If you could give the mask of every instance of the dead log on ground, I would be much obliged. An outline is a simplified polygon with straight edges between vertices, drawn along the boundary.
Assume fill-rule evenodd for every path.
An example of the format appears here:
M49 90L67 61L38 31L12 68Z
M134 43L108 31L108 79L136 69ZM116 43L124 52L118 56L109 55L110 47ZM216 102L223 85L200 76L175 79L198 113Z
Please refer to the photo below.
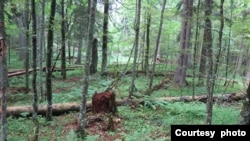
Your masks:
M79 103L61 103L57 104L53 104L52 106L53 114L55 116L70 112L79 112L80 108L80 107ZM202 102L206 102L207 97L204 95L200 95L202 96L195 96L194 100L193 101L192 96L174 97L162 97L160 98L152 99L152 101L161 101L180 102L180 101L187 102L197 101ZM11 107L7 107L7 116L13 115L11 116L17 117L22 116L22 114L26 116L30 116L32 113L32 106L15 106ZM215 95L214 97L214 101L217 102L230 102L234 101L245 100L246 94L244 93L233 93L231 94L219 95ZM133 107L138 104L142 104L145 102L144 101L140 99L136 100L125 99L123 100L118 100L115 102L116 106L127 105ZM42 105L38 106L38 114L44 116L46 115L47 105ZM93 111L92 110L92 104L91 102L87 102L86 106L87 112ZM2 113L0 109L0 117Z

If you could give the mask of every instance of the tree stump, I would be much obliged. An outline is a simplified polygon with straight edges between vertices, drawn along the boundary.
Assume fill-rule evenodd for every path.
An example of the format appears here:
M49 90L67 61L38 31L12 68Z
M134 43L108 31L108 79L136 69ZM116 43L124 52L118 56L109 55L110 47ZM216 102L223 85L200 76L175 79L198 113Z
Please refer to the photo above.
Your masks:
M115 101L115 93L113 92L109 92L109 91L107 92L95 93L92 98L92 111L94 114L97 113L110 113L115 114L117 111L117 107Z

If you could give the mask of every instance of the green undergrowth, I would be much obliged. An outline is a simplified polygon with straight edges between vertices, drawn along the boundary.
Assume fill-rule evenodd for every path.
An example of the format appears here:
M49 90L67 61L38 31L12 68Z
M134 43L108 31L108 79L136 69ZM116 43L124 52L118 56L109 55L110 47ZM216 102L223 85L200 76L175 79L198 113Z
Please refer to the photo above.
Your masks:
M176 124L188 124L192 125L197 124L204 124L206 115L206 106L204 103L194 102L187 103L179 102L170 102L159 101L155 102L149 102L145 104L135 108L131 108L127 106L120 106L118 109L118 114L122 121L115 127L117 127L114 132L109 131L105 131L106 136L100 133L93 134L89 133L86 138L87 141L103 141L108 139L107 136L113 140L118 141L129 141L133 140L144 141L165 141L170 140L170 129L171 125ZM78 113L69 113L61 116L53 117L53 121L51 122L49 126L45 124L45 118L40 116L39 117L40 126L40 130L39 141L45 141L55 140L66 141L78 141L76 134L73 130L65 130L66 125L70 123L74 123L74 120L78 118ZM13 141L25 141L29 139L33 133L33 125L31 117L26 117L24 113L22 117L17 118L11 117L8 118L8 140ZM212 124L237 124L237 118L239 114L240 110L240 105L237 106L233 105L214 105L213 116L213 120Z

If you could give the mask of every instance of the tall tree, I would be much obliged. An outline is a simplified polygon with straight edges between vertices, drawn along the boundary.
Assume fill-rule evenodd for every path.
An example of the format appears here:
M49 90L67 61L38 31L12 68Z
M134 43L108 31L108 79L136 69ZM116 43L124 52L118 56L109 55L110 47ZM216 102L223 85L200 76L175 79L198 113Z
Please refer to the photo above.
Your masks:
M193 58L193 68L192 72L193 70L192 86L193 92L192 97L194 100L195 92L195 85L196 69L197 64L196 60L197 52L199 44L200 43L198 39L200 34L200 25L199 27L200 23L200 16L199 18L200 12L200 0L198 0L197 8L196 13L196 22L195 37L194 49Z
M86 115L86 102L88 93L89 79L90 71L90 67L91 51L93 43L92 44L93 38L94 27L95 19L95 14L96 10L97 0L90 0L89 7L89 13L88 32L87 32L88 34L86 55L84 69L84 77L82 91L82 97L80 105L79 118L78 127L78 131L81 139L85 137Z
M129 93L129 95L130 99L133 95L135 88L135 82L137 71L137 58L138 54L139 42L140 24L141 10L141 0L137 0L136 10L135 21L134 27L135 31L135 41L134 46L135 44L134 53L133 68L132 76L132 80Z
M156 47L153 60L153 67L151 72L152 74L150 75L149 86L148 94L151 94L152 88L151 90L153 83L153 79L155 71L156 61L157 56L159 47L160 45L161 34L163 22L164 16L165 7L166 3L166 0L164 0L163 3L162 9L161 13L160 24L159 28L158 33L156 44Z
M102 59L101 70L101 74L104 74L106 72L107 66L107 56L108 40L108 25L109 9L109 0L104 0L104 12L103 27L103 31L102 46Z
M35 126L34 133L33 141L38 141L39 128L39 124L37 115L38 111L38 104L37 106L38 98L36 82L37 73L36 69L37 65L37 41L36 24L36 9L35 0L31 0L31 4L32 22L32 57L33 63L32 61L33 75L32 80L33 98L33 121Z
M211 124L212 118L213 100L213 77L214 74L213 69L213 60L212 43L212 24L211 20L212 6L212 0L205 0L205 23L203 41L203 47L205 47L207 54L208 59L207 64L208 69L207 86L207 109L206 124Z
M64 8L64 0L61 0L61 5L62 9L61 14L62 19L61 24L61 36L62 40L61 55L61 71L62 69L61 73L63 77L63 79L66 79L66 50L65 41L66 43L65 36L65 23Z
M25 76L25 93L28 93L29 91L29 71L28 71L30 66L30 62L29 59L30 61L29 52L29 45L30 47L29 38L30 38L29 35L29 21L30 23L29 19L30 21L29 14L30 12L29 11L30 7L29 9L29 0L26 0L25 3L25 8L26 6L24 14L26 27L26 39L25 43L26 41L25 54L26 52L25 59L25 73L26 71Z
M52 0L51 3L51 9L50 13L48 29L47 50L46 69L46 90L48 105L47 103L46 119L47 121L51 121L52 119L52 79L51 81L52 75L52 63L53 45L53 31L54 21L56 5L56 0Z
M149 76L149 57L150 41L150 34L151 18L151 13L149 9L147 9L146 20L146 42L145 57L144 69L145 71L147 76ZM150 6L149 2L148 3Z
M39 55L39 90L41 99L45 99L45 96L43 91L44 91L43 74L43 54L44 56L46 55L45 51L46 53L45 42L45 29L44 27L45 23L44 25L45 19L45 0L42 0L41 5L41 12L42 10L40 25L41 30L40 31L40 36L38 40L39 42L40 40L40 42L39 46L40 44L39 51L40 51L38 55Z
M4 0L1 0L0 5L0 88L1 106L1 112L2 110L1 118L1 140L3 141L7 141L7 119L6 115L7 105L7 71L6 54L5 36L5 32L4 15Z
M183 0L183 4L182 21L182 25L180 39L180 52L178 60L178 67L174 77L174 82L180 86L185 86L186 84L186 71L188 63L188 49L190 48L191 44L190 40L191 38L192 17L193 5L193 0Z

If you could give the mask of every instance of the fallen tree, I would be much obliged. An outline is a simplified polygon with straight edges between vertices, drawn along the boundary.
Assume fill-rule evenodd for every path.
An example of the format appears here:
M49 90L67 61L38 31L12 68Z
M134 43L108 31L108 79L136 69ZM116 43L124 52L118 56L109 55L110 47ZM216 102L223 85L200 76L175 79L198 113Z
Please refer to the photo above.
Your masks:
M80 104L78 103L57 103L59 104L54 104L52 105L53 115L55 116L63 114L70 112L78 112L80 108ZM160 101L179 102L190 102L194 101L205 102L207 98L205 94L200 96L195 96L194 99L190 96L176 97L163 97L155 99L149 100L152 101ZM32 112L32 106L14 106L12 107L7 107L7 116L12 116L16 117L23 116L31 116ZM245 93L230 93L232 94L217 95L213 96L214 102L231 102L235 101L244 100L246 95ZM118 100L115 102L116 106L127 105L133 107L138 106L138 104L142 104L143 105L145 101L144 99L121 99L123 100ZM38 115L46 116L47 105L41 105L39 106L38 107ZM92 104L89 100L86 105L87 112L90 112L92 109ZM2 113L2 111L0 111L0 116Z
M24 70L16 70L14 71L9 71L8 73L8 77L11 77L18 76L26 74L26 71ZM83 66L75 66L73 67L68 67L67 66L66 71L75 70L80 68ZM56 68L56 67L52 70L54 71L52 72L61 71L61 68ZM33 69L29 69L28 72L29 73L33 72ZM43 73L46 69L44 66L42 70L43 70ZM37 71L40 69L36 69Z

